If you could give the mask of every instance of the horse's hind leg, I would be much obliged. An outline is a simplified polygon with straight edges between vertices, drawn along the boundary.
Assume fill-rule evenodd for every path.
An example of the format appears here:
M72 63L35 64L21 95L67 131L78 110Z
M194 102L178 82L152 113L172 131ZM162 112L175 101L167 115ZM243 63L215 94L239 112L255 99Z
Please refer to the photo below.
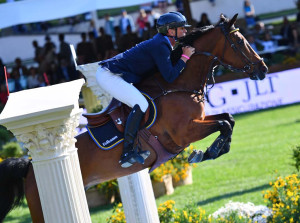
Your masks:
M36 181L35 179L32 165L31 165L28 172L27 176L25 180L25 194L30 212L32 220L33 223L43 223L44 221L42 209L37 186Z

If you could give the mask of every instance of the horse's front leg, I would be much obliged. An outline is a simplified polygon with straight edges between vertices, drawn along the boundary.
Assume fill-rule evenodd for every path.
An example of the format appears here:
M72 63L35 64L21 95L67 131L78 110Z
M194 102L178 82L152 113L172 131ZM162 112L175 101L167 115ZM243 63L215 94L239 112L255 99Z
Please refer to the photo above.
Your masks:
M222 149L225 145L229 144L228 141L229 141L232 134L232 126L234 125L234 121L233 120L232 124L228 121L223 119L220 120L216 117L214 118L210 116L208 120L206 118L202 121L203 120L193 120L194 124L198 124L200 128L199 131L201 132L201 136L199 140L203 138L203 134L205 134L205 137L216 131L220 131L220 134L212 144L206 151L203 155L203 151L195 151L190 155L189 160L190 163L194 163L204 161L210 159L215 159L219 156ZM195 127L194 130L196 130Z
M232 129L233 130L235 123L235 121L232 115L228 113L224 113L220 114L207 116L206 115L205 120L227 120L229 122ZM218 157L227 153L230 151L231 139L232 137L230 136L221 150L218 155Z

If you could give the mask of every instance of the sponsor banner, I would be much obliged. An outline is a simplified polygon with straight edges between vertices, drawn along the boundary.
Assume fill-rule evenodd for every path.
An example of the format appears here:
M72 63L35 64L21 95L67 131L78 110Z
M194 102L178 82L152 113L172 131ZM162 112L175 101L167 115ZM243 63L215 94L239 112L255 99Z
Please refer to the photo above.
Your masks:
M254 81L249 78L215 84L215 86L209 90L207 96L209 100L206 103L205 111L207 115L217 114L227 112L234 114L259 110L300 102L300 68L274 73L268 74L264 80L260 81Z

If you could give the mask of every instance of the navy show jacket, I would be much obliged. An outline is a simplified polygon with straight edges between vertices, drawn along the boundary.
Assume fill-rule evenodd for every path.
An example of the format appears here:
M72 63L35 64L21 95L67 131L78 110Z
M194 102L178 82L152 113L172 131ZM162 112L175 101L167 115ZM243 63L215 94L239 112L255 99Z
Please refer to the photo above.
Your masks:
M122 74L122 78L126 81L130 83L138 83L142 80L150 75L152 70L158 69L161 74L166 81L170 83L174 81L180 74L186 65L183 60L179 59L173 67L170 56L172 48L170 43L166 37L159 33L154 36L153 38L142 42L138 44L134 47L124 52L119 54L114 57L100 62L99 64L108 69L113 73Z

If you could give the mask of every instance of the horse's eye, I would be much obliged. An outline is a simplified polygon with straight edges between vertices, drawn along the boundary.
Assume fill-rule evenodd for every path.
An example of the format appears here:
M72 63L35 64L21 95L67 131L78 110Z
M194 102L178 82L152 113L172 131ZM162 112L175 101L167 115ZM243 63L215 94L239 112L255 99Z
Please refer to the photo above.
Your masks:
M238 42L240 45L244 44L244 41L241 37L239 40L238 38Z

